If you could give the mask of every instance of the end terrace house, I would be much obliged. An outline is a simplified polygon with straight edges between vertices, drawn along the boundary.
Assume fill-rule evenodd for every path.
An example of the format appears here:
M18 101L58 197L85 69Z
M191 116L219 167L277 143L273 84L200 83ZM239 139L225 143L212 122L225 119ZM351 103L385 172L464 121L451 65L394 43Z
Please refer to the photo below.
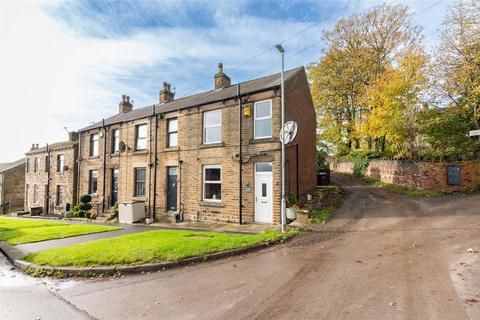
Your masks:
M77 201L77 187L78 167L77 163L78 151L78 133L74 132L70 132L68 141L57 142L40 147L38 144L33 144L30 150L26 152L25 177L25 210L33 213L58 214L71 210Z
M223 67L220 63L214 78L212 90L177 99L169 84L165 82L159 94L159 102L151 106L134 108L128 96L122 96L117 114L79 130L79 194L92 194L94 210L104 212L117 202L144 201L147 219L160 219L169 215L178 215L185 220L253 223L254 222L280 224L281 178L281 144L279 137L281 126L281 108L280 73L232 85L231 80L223 71ZM299 125L296 139L286 146L286 194L302 195L315 187L316 123L316 117L304 67L285 72L285 121L294 120Z

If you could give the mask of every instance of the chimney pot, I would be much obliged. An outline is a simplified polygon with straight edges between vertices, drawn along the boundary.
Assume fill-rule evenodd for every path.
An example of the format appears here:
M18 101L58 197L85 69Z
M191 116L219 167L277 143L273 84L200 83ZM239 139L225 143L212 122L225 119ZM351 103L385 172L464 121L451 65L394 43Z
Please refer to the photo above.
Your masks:
M230 77L226 75L223 71L223 63L218 63L218 70L214 77L215 83L215 89L219 89L231 85L231 81Z
M171 84L166 82L163 82L163 90L160 91L159 96L159 102L162 103L169 102L174 100L175 93L171 91Z
M125 113L130 111L133 109L133 105L130 102L130 97L125 95L122 95L122 100L119 104L119 113Z

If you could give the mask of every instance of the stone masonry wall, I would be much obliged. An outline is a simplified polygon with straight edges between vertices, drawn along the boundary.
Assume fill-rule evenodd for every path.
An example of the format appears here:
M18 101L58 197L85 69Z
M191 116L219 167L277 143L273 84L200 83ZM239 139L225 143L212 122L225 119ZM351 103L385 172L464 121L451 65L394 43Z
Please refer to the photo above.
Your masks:
M419 162L396 160L371 160L365 174L365 176L379 180L383 182L397 184L413 188L429 190L462 190L474 188L480 186L480 160L470 160L447 162ZM447 180L447 165L460 165L460 185L448 185ZM352 174L354 165L350 162L343 162L338 164L332 163L330 166L333 171L343 173L347 173Z
M24 205L25 187L25 164L22 164L0 173L0 178L3 182L2 186L3 190L0 190L1 197L0 201L0 205L8 203L11 209L22 209Z
M53 148L50 151L50 165L49 208L49 212L58 214L64 212L64 204L70 204L71 210L77 202L77 194L76 190L77 182L77 163L78 143L72 143L69 147ZM26 167L24 172L25 182L25 210L29 210L33 207L42 207L44 212L46 212L47 170L46 171L47 160L46 162L47 152L43 149L37 151L31 150L26 154L30 167L27 173ZM57 155L64 154L64 166L68 166L68 170L57 171ZM63 202L57 205L57 185L63 186ZM35 158L40 158L40 165L37 173L34 172L34 166ZM38 185L39 194L36 203L34 200L34 185Z

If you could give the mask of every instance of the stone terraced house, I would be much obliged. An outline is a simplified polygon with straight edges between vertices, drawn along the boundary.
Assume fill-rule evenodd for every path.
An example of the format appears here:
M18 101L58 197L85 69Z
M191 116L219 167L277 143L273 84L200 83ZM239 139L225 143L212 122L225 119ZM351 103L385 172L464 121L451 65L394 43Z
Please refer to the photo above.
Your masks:
M23 209L24 203L25 169L25 157L16 161L8 163L0 163L0 214L5 212Z
M170 84L164 83L159 95L159 102L151 106L134 109L129 97L123 95L117 114L79 130L79 178L78 195L89 193L93 196L92 204L96 213L107 212L116 202L144 201L147 218L160 220L180 213L184 220L237 222L250 223L254 222L280 224L281 175L280 110L281 106L280 73L232 85L229 78L223 71L223 66L219 63L218 71L214 76L214 89L175 100ZM316 116L304 67L285 72L285 121L293 120L298 123L298 133L296 139L286 146L286 194L302 195L312 189L316 183Z
M78 134L74 132L70 132L68 141L53 143L40 148L36 143L26 154L25 177L25 210L30 211L34 214L44 213L45 214L59 214L72 209L77 200L77 171L78 167L77 163L78 151Z

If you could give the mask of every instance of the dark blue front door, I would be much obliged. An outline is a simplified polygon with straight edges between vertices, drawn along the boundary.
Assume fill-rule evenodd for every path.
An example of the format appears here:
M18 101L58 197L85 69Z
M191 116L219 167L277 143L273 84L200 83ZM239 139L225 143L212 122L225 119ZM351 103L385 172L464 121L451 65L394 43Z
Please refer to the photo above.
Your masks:
M176 211L177 209L177 167L168 167L167 170L167 177L168 175L167 182L167 210L170 211Z
M112 169L111 172L111 206L114 206L115 204L118 200L118 169Z

